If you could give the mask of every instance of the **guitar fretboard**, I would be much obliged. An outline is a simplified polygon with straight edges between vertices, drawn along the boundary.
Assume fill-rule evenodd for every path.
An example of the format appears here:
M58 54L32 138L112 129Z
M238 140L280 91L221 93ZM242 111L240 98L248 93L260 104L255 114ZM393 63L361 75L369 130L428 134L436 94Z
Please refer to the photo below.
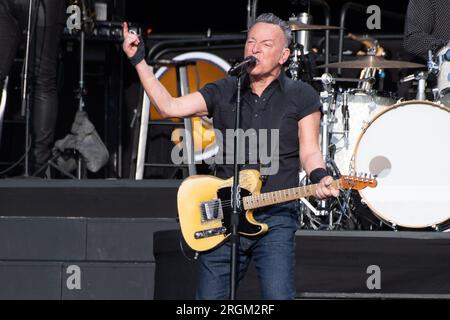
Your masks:
M245 210L249 210L271 205L282 203L294 200L301 198L315 195L318 185L319 184L310 185L288 189L247 196L242 199ZM339 189L341 188L340 180L334 180L332 183L333 186Z

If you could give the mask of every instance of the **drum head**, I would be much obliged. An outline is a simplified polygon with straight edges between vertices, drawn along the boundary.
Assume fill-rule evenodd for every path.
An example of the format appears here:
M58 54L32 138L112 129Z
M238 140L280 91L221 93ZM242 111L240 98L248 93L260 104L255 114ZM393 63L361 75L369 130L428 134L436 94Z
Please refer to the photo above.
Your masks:
M423 101L411 101L394 105L382 112L371 121L359 137L355 150L353 163L356 173L369 173L377 176L378 184L376 188L366 188L360 192L362 199L372 210L380 218L394 225L410 228L423 228L438 225L450 218L450 150L449 146L450 132L450 110L441 105Z

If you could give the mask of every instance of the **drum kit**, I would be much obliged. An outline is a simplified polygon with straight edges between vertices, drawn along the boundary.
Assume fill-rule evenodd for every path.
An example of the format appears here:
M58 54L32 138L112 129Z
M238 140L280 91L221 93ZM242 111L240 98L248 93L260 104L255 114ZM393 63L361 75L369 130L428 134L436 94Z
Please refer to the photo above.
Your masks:
M434 58L430 50L427 66L410 62L387 60L373 48L364 55L353 60L325 64L316 68L341 69L362 69L361 77L357 79L339 78L327 73L312 79L322 84L321 98L322 102L321 144L323 155L330 173L335 176L362 173L377 177L377 188L355 192L343 192L337 200L317 201L311 206L313 200L303 199L301 222L303 228L331 230L343 229L410 230L450 231L450 171L448 167L450 159L449 141L450 137L450 44L437 52ZM374 71L388 69L408 69L423 68L428 66L428 70L416 73L401 80L401 82L414 81L418 83L416 100L407 101L398 100L392 92L380 92L372 88L376 80ZM290 22L291 30L328 30L336 27L308 25L298 22ZM434 101L426 100L425 88L430 75L437 77L437 86L433 89ZM357 83L357 88L339 89L339 84L344 82ZM367 217L367 211L371 216L371 224L362 228L361 218ZM308 183L303 173L303 184Z

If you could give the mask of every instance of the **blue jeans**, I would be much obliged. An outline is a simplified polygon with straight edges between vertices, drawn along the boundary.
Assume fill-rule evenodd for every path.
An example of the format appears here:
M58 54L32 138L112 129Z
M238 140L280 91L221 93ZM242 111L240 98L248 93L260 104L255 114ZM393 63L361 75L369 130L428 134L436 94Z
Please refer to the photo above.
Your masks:
M238 255L239 265L239 281L243 278L252 258L254 260L260 284L262 299L281 300L291 300L295 298L295 233L297 229L298 208L297 201L282 205L278 205L254 213L255 219L259 222L268 224L269 230L265 235L250 239L241 235ZM226 243L211 251L200 253L199 258L199 271L198 275L199 281L196 298L213 300L220 299L229 299L230 269L230 244L228 240Z

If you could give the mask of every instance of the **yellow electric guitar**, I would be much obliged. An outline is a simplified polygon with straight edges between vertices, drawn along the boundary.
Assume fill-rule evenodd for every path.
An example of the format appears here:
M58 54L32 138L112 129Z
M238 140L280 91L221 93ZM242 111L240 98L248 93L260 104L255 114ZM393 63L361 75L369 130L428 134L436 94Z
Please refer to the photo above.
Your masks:
M230 217L232 212L231 201L231 189L233 182L233 178L225 180L212 176L202 175L190 176L182 182L177 195L179 219L183 236L187 244L195 251L206 251L218 246L228 238L231 232L230 223ZM255 220L253 216L253 210L262 207L294 200L301 198L315 195L317 185L311 185L260 194L262 184L259 171L255 170L244 170L240 172L241 204L242 212L239 219L239 233L248 236L257 236L267 232L268 226ZM375 179L350 176L343 176L338 180L333 181L333 185L339 189L353 189L360 190L366 187L376 187L377 183Z

